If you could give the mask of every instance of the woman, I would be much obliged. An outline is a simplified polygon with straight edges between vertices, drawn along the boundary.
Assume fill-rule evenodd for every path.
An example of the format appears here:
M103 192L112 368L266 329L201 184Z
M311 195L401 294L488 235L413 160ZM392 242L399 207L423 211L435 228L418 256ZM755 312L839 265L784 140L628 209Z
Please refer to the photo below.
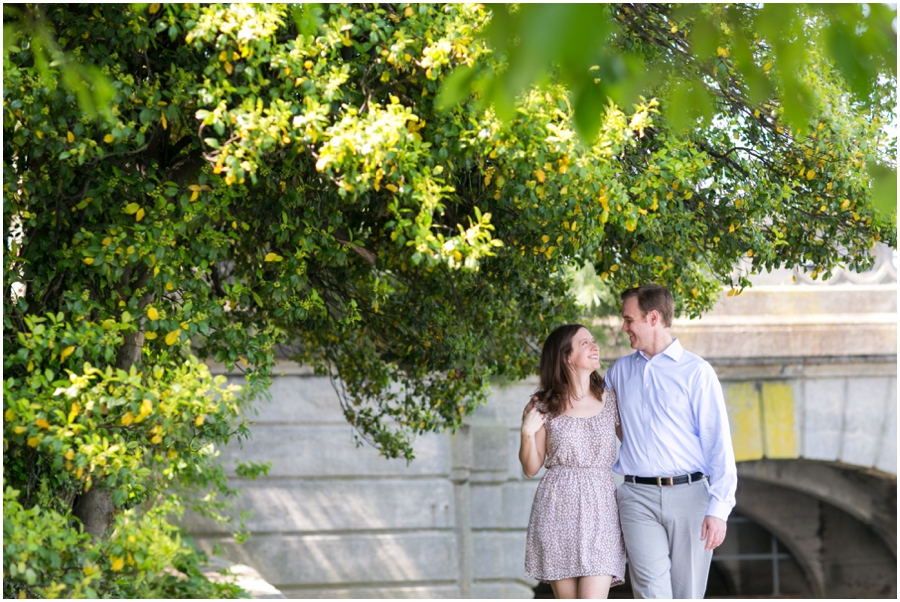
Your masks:
M611 470L616 454L615 436L621 436L615 392L605 388L599 370L599 349L589 331L580 324L560 326L550 334L543 347L540 369L540 388L523 418L519 458L526 476L533 477L545 465L547 469L535 494L528 530L525 565L527 576L551 583L556 598L606 598L610 587L624 582L625 552L619 523L615 484Z

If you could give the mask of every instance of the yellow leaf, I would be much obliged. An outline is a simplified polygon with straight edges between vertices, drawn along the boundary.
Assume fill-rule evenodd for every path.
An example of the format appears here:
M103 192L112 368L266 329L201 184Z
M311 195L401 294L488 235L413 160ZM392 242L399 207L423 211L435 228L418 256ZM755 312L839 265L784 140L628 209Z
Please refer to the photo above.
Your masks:
M164 113L161 113L161 120L162 126L164 130L167 129L167 121L166 117Z
M29 437L27 440L27 444L29 447L36 448L39 444L42 438L41 436L32 436L34 437Z
M763 70L766 72L768 72L773 67L772 62L768 62L763 66Z
M841 209L845 210L849 208L850 203L849 199L844 199L841 204Z
M172 291L174 288L173 282L169 281L165 283L165 289L168 291Z
M12 408L8 408L4 413L4 417L5 421L9 422L12 421L15 416L15 412Z
M75 351L76 347L74 346L69 346L62 351L60 355L60 359L61 363L63 361L70 355Z
M145 216L145 211L142 207L136 212L135 217L136 221L141 221L144 216Z
M129 214L133 214L137 212L140 208L140 207L137 203L131 202L133 203L130 203L123 209L124 213Z
M73 402L71 409L68 416L68 421L69 423L73 422L78 415L80 411L80 407L77 402Z
M543 235L541 238L542 242L546 243L549 242L549 236L547 235Z
M68 460L73 460L74 458L75 453L73 449L69 449L65 455L64 457Z
M112 240L110 237L105 237L101 242L102 245L104 246L108 246L111 244Z
M755 118L759 118L760 114L761 114L759 110L757 108L754 112L754 116Z
M73 143L75 139L73 134L71 131L67 131L67 139L69 143Z
M157 337L157 333L151 331L147 331L144 336L146 340L155 340Z
M165 338L166 345L172 345L178 341L180 337L182 331L180 328L175 330L168 333Z
M266 255L263 262L278 262L283 261L283 257L280 256L273 252L271 252Z
M224 67L226 71L229 75L233 73L233 67L230 62L226 61L224 65Z
M153 405L150 399L145 398L142 401L139 413L141 417L148 415L153 412Z
M396 186L392 184L386 184L385 187L388 190L394 193L396 193L398 190L397 186Z
M726 49L722 47L717 47L717 55L720 57L728 57L730 52Z
M121 425L126 426L131 425L134 420L134 414L130 411L123 415L120 421Z
M205 416L201 414L195 419L195 424L196 426L200 426L204 423L205 419Z
M159 435L155 435L151 440L151 443L156 444L157 444L161 443L162 439L163 438Z
M807 179L809 180L813 179L816 175L815 171L813 170L809 170L806 175Z
M161 3L152 3L149 8L149 12L150 14L154 14L159 11L161 7ZM116 570L118 569L113 569Z
M544 171L540 169L538 169L534 171L535 176L540 183L544 183L546 178L546 175Z
M194 191L191 196L190 199L191 203L192 202L198 199L199 193L196 191Z
M158 311L155 307L151 306L146 310L146 315L151 321L155 321L159 319Z
M27 431L27 428L23 426L16 426L13 430L15 434L21 434Z
M114 140L113 136L110 134L106 134L103 139L105 143L112 143Z
M94 262L94 258L90 257L88 257L83 259L83 262L88 265L92 265Z
M41 130L36 130L35 133L39 139L42 139L43 137L43 132L39 131Z
M408 18L408 17L412 17L414 12L412 6L408 5L404 11L404 16Z
M121 571L124 566L124 558L112 556L111 559L111 567L113 571Z

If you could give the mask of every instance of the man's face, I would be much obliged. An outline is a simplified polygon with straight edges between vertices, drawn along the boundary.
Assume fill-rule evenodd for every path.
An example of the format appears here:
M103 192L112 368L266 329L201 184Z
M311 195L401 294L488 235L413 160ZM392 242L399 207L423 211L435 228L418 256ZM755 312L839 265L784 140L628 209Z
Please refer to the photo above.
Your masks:
M630 340L631 348L637 350L646 350L648 346L652 343L653 338L652 334L654 329L648 319L654 312L649 312L646 316L642 314L636 297L630 297L624 302L622 310L623 324L622 331L628 334Z

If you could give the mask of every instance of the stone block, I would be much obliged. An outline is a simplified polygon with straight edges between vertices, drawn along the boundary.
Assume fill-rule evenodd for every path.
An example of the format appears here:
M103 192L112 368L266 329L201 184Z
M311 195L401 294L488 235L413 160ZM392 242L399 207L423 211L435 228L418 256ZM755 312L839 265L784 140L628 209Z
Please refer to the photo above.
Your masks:
M729 423L736 462L761 459L763 456L763 445L760 391L753 382L730 382L723 385L723 393L729 418Z
M471 424L470 429L473 453L472 466L473 471L486 471L503 473L499 476L505 479L505 474L508 469L508 456L509 452L508 437L509 428L498 423L491 424Z
M473 572L473 579L524 579L524 572L526 529L514 531L481 530L473 532L473 549L474 553Z
M233 502L235 517L242 510L252 511L252 516L245 520L245 526L250 532L295 534L307 532L319 532L365 530L430 529L452 528L454 523L453 486L449 481L442 479L360 479L350 480L280 480L267 479L235 484L242 491ZM230 534L229 525L221 526L212 521L187 512L181 523L192 534Z
M269 389L270 400L261 399L254 403L253 408L248 414L248 419L259 425L266 424L334 423L347 424L336 393L327 377L291 375L273 378ZM230 377L229 381L242 385L243 378Z
M809 459L836 461L839 455L843 430L844 404L846 381L842 379L810 379L803 382L803 399L802 456Z
M455 585L429 585L427 586L393 587L372 587L292 588L282 592L286 598L293 599L457 599L461 597L459 587Z
M795 388L791 382L763 382L761 388L762 413L764 420L764 439L765 457L770 458L797 458L799 452L797 414L795 410L795 399Z
M539 379L535 375L522 381L500 385L495 385L487 402L495 407L496 417L499 422L509 427L518 429L521 425L523 411L533 393L539 386Z
M527 529L532 504L539 480L535 479L527 481L511 481L498 485L472 485L471 490L472 510L471 517L472 529Z
M890 395L889 386L894 384L891 379L852 379L847 381L843 436L840 459L844 463L862 466L873 467L876 463L885 430L885 405Z
M887 386L888 392L885 401L885 407L883 415L884 429L875 467L880 470L897 475L897 378L890 379Z
M498 582L474 583L471 588L471 598L480 599L534 599L534 594L533 588L537 582L530 586L525 583L512 581Z
M256 568L265 580L284 592L292 591L301 586L318 587L334 585L346 587L350 584L362 584L363 588L400 587L407 583L412 586L421 586L423 582L455 582L458 569L456 537L452 531L377 534L307 535L255 534L243 544L237 544L233 538L194 538L195 544L208 553L216 542L224 549L223 555L230 560Z
M408 465L404 459L386 459L378 455L376 450L368 446L356 447L353 437L353 430L349 425L291 426L278 426L258 425L252 428L253 439L243 442L243 448L237 444L227 445L221 452L221 458L227 472L233 476L236 461L272 462L269 477L363 476L428 476L450 475L450 458L449 443L447 435L430 434L419 437L415 443L416 459Z

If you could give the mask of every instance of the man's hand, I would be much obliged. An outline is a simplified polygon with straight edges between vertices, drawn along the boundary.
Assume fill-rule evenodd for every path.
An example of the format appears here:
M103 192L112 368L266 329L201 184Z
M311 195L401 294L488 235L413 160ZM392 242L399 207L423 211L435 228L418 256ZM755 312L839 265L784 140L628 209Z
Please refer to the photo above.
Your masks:
M706 515L702 524L700 539L706 541L705 550L712 550L721 545L725 538L727 526L725 521L715 517Z

